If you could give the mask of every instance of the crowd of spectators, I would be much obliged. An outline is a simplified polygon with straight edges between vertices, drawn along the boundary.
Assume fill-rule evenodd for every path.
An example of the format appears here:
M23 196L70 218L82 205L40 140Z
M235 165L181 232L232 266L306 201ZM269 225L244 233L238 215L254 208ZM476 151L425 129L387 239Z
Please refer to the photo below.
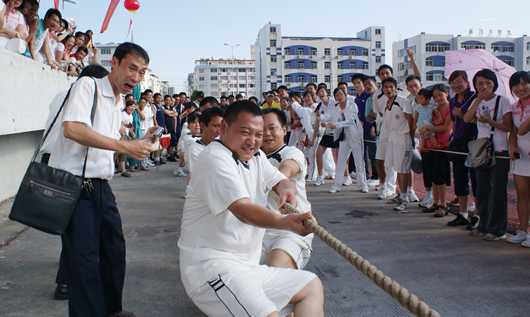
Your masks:
M77 27L74 23L70 23L64 18L59 10L53 8L48 10L42 20L37 14L40 4L38 0L4 0L0 3L1 7L0 12L0 48L6 48L41 63L49 65L54 69L59 69L77 78L85 66L92 64L97 64L97 49L92 40L93 32L89 30L85 32L76 31Z

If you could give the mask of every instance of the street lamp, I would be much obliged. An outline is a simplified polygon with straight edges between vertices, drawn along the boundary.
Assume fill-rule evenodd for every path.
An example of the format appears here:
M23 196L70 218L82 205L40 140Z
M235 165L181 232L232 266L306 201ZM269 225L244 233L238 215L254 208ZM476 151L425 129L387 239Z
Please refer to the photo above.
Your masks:
M234 47L240 46L239 44L233 45L229 45L231 44L224 43L225 46L227 46L231 47L232 51L232 60L234 60L234 55L233 53Z

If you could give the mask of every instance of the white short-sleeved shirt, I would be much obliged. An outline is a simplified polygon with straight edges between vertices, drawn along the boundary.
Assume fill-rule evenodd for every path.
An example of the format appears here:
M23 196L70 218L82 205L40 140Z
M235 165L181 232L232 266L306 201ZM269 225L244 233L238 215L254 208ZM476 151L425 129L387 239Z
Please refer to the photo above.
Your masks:
M312 138L313 134L313 128L316 121L316 115L313 109L318 106L315 102L311 107L304 107L297 103L298 102L293 102L292 107L299 117L301 123L307 134L309 138Z
M495 128L493 137L494 151L509 151L509 146L507 137L507 133ZM508 98L500 95L499 105L496 122L503 123L503 116L507 113L512 112L512 106ZM477 108L476 115L479 115L484 106L488 111L490 117L492 120L494 116L494 112L497 96L488 101L481 101ZM491 134L491 125L478 123L477 122L478 134L477 138L489 138Z
M155 125L154 124L153 118L154 116L153 110L151 105L146 105L146 106L142 112L145 118L145 120L140 120L140 128L142 131L146 131Z
M128 126L126 125L132 124L133 120L133 118L132 114L127 114L125 110L121 111L121 118L122 124ZM128 128L126 128L126 134L128 135L130 131L130 129Z
M178 152L182 152L186 154L187 153L189 148L195 141L200 139L202 135L193 135L190 133L186 133L180 137L177 147Z
M119 130L121 122L121 110L124 106L121 98L116 99L108 76L101 79L94 79L87 77L79 78L72 88L69 98L63 110L63 116L56 142L51 154L49 164L50 166L68 171L81 177L87 147L64 137L64 122L79 122L105 136L116 139L120 137ZM111 179L114 173L113 151L93 148L89 150L85 177L94 178ZM97 104L93 127L90 119L95 89L94 80L96 81L98 89Z
M19 26L21 26L25 27L26 23L22 13L15 8L13 10L6 12L4 19L4 23L3 28L8 28L14 30Z
M64 112L61 112L57 118L57 119L41 149L40 154L47 153L51 153L54 147L59 134L60 129L62 125L62 119ZM67 94L68 90L64 90L66 91L61 92L55 96L50 105L50 110L48 118L45 124L45 134L53 121L59 110Z
M525 106L523 112L523 108L522 108L519 100L513 106L513 117L514 125L518 128L520 128L521 124L530 119L530 99ZM517 135L517 145L518 149L521 154L521 158L530 159L530 133L523 135Z
M243 198L249 198L252 203L262 206L267 206L267 193L272 187L286 177L269 163L264 153L260 151L246 163L239 161L228 148L218 141L209 144L199 156L195 164L202 167L194 171L190 183L187 188L187 195L182 217L181 234L178 244L180 251L180 267L182 280L188 294L219 274L232 271L242 271L259 266L262 240L265 229L245 224L227 209L232 203Z
M372 97L373 101L373 108L375 113L383 113L388 99L382 91L382 89L378 89ZM390 132L387 125L385 125L385 119L383 115L381 127L379 135L380 139L388 138ZM406 83L399 83L396 92L398 96L405 98L410 94L406 90Z
M185 160L187 165L190 172L193 172L193 168L197 159L206 146L204 143L202 143L200 139L197 139L196 141L189 146Z
M326 120L327 118L330 122L331 121L329 116L333 107L337 104L336 100L330 97L329 98L327 106L323 103L322 102L321 108L322 114L320 118L322 124L322 120ZM324 134L327 135L333 135L333 130L328 127L330 126L326 126Z
M403 97L397 96L393 104L390 109L385 107L383 111L383 119L384 121L383 126L387 125L386 126L390 134L409 134L410 130L408 122L404 114L408 114L413 115L412 108L408 99Z

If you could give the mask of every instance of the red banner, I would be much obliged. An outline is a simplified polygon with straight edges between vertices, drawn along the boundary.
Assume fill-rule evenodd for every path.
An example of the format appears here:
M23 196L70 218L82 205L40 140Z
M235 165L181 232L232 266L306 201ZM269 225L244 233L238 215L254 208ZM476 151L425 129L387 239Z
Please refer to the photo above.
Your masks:
M55 9L59 9L59 0L54 0L54 7Z
M114 12L120 1L121 0L111 0L111 2L110 4L101 29L100 33L104 33L106 30L108 26Z
M130 19L130 23L128 31L126 38L126 42L127 40L127 39L130 33L132 24L132 19Z

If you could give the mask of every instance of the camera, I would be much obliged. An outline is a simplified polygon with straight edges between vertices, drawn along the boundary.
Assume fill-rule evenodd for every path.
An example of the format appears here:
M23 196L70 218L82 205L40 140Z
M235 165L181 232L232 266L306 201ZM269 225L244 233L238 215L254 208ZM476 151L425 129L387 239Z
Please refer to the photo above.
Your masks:
M152 135L157 137L160 138L162 137L164 130L164 128L160 127L153 133L152 134Z

